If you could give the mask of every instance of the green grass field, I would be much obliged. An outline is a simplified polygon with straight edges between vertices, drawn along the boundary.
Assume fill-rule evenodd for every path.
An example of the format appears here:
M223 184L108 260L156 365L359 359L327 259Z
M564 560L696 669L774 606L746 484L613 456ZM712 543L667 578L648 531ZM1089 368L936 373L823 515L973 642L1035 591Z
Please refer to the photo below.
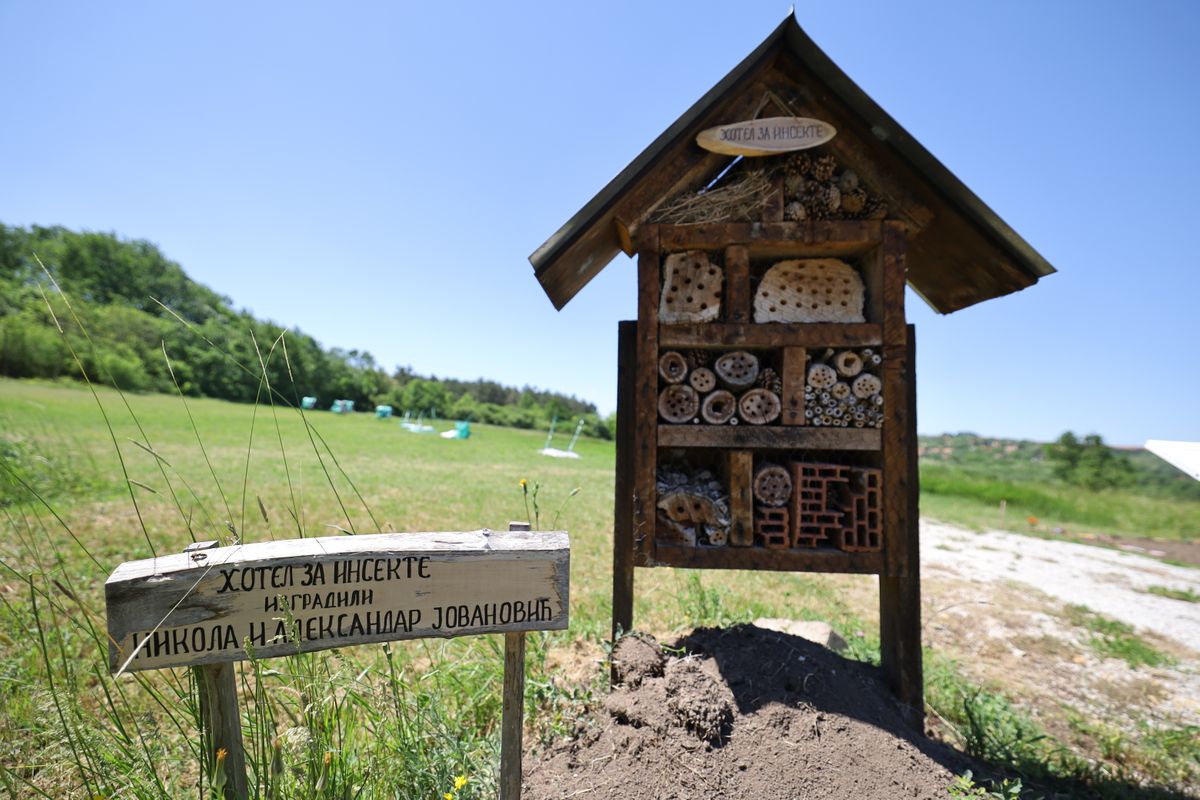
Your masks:
M353 532L500 529L527 516L521 478L538 491L529 521L569 530L572 539L571 630L532 637L528 709L533 740L569 729L597 680L609 631L614 448L611 442L580 439L578 461L539 456L545 433L475 425L467 442L404 432L395 420L381 421L370 415L309 414L312 436L295 410L156 395L121 395L76 385L0 381L0 426L23 485L6 489L11 499L32 486L46 502L10 503L4 510L9 534L1 541L0 698L10 706L0 725L0 753L14 797L39 789L59 798L68 784L78 796L168 796L198 779L195 749L186 743L193 716L184 672L153 673L142 685L108 679L94 628L103 628L103 579L119 562L182 550L192 540L255 541ZM446 642L409 642L359 648L341 654L269 661L264 685L278 684L273 715L303 722L302 684L320 670L335 671L319 682L342 687L341 699L410 690L402 710L350 727L351 708L327 709L336 723L309 763L333 752L332 767L383 796L400 775L364 773L383 741L415 758L446 758L446 770L430 772L429 796L464 772L472 776L458 796L487 796L494 785L501 663L499 637L476 637ZM643 629L666 635L702 624L740 622L760 615L826 618L843 630L863 632L854 642L864 655L876 648L874 627L854 610L853 593L873 592L873 578L639 571L636 618ZM457 746L431 750L379 730L412 730L415 718L437 730L455 729ZM139 736L112 733L121 719L153 719L152 757L139 756ZM289 729L273 717L247 733L262 738L261 773L277 761L267 732ZM64 685L78 693L78 706L56 710ZM271 704L251 693L247 714ZM286 781L275 797L343 795L289 793ZM44 647L30 637L39 628L48 634ZM109 692L103 703L91 697L99 687ZM355 752L344 764L337 755Z
M612 443L581 438L576 461L540 457L545 433L478 425L467 442L403 432L395 420L312 412L305 421L295 410L157 395L121 395L76 385L0 381L0 505L5 525L0 552L0 783L11 797L209 797L220 773L197 740L195 696L186 671L162 671L113 681L107 674L103 635L103 580L118 562L179 551L193 540L249 541L384 531L500 529L527 516L520 480L537 489L537 527L561 527L571 533L571 629L530 637L526 740L536 745L574 729L606 675L602 662L609 631L614 450ZM395 797L395 786L411 787L409 796L466 798L494 796L502 665L499 636L369 646L262 662L242 669L245 732L257 797ZM638 570L635 615L638 627L665 637L704 624L728 624L764 616L825 619L847 634L854 658L877 659L876 589L874 577ZM989 697L957 683L952 670L938 668L936 697ZM971 513L991 512L992 497L972 490L960 500Z

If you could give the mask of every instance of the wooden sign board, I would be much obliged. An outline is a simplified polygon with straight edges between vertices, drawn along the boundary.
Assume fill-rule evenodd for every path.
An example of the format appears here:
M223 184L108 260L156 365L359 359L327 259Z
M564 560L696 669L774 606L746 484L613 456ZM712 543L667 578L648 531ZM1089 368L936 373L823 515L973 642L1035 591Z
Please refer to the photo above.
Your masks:
M836 130L831 124L816 119L800 117L772 117L722 125L702 131L695 140L699 146L712 152L729 155L754 156L766 156L812 148L830 141L836 134Z
M408 533L314 538L222 547L124 563L105 582L111 669L129 671L206 664L285 655L370 642L568 628L569 542L566 532L484 532Z

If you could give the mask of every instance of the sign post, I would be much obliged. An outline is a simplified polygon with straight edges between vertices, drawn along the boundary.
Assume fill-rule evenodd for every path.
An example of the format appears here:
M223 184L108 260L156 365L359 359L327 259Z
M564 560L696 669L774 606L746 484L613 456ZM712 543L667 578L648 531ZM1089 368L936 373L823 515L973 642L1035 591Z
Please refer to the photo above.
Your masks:
M206 746L224 751L225 797L234 800L246 797L248 792L232 661L273 657L373 642L495 633L506 633L501 798L520 796L521 731L524 678L524 632L532 630L562 630L568 626L569 542L566 532L532 532L527 530L388 534L313 538L222 547L209 543L195 544L181 554L121 564L105 582L111 670L115 673L184 666L196 668Z

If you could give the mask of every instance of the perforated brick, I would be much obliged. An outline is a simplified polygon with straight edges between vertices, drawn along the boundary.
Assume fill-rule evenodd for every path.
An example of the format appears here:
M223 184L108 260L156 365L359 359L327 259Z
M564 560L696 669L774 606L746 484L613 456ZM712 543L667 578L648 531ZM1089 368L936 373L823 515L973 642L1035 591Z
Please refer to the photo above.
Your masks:
M757 543L769 548L782 549L791 547L791 537L789 521L789 513L787 507L773 507L759 506L755 508L754 530Z

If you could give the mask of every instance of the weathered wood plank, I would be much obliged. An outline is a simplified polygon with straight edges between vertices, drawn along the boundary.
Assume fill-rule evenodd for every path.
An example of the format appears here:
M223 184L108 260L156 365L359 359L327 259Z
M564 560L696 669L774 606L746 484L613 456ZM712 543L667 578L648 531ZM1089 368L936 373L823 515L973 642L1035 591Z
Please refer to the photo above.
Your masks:
M634 565L633 494L634 462L634 417L636 373L635 368L637 323L633 321L621 321L618 327L618 356L616 458L613 557L612 641L616 641L621 634L632 630L633 619Z
M197 684L202 730L204 756L214 767L219 754L223 757L222 770L227 780L222 795L227 800L245 800L249 797L245 755L238 705L235 669L232 663L205 664L193 668Z
M883 561L880 553L849 553L828 549L798 549L788 550L757 547L718 547L660 544L657 549L656 566L696 568L739 569L774 571L804 571L838 573L877 574L882 571Z
M782 352L781 381L782 423L787 426L806 425L804 390L806 383L807 349L803 347L783 347Z
M702 324L659 325L659 344L665 348L779 347L784 346L811 347L877 347L883 343L882 325L866 323L795 323L739 324L706 323Z
M750 263L748 247L742 245L730 245L725 250L725 282L723 308L725 321L732 323L750 323L751 300L750 283Z
M248 642L256 657L270 657L363 643L496 632L565 629L568 622L569 545L566 532L513 533L482 531L327 537L247 544L122 563L105 582L111 669L128 671L244 660Z
M854 450L863 451L879 450L881 437L878 429L846 429L779 426L749 426L659 425L658 430L658 446L663 447L693 447L755 449Z
M727 454L727 475L730 498L730 519L729 544L736 547L747 547L754 544L752 483L753 477L753 452L736 450Z
M658 225L646 225L640 230L638 264L638 316L635 353L635 408L633 424L633 525L636 563L646 565L652 562L655 543L657 442L656 437L658 389L658 311L660 304L661 287Z
M920 579L916 576L881 576L879 580L880 592L880 644L881 666L885 681L901 703L903 716L916 730L923 730L923 670L921 644L921 620Z
M818 257L847 256L865 253L883 242L882 220L807 220L798 222L664 224L659 226L660 241L664 252L698 249L713 250L736 244L747 245L752 257L765 256Z
M903 528L902 557L899 561L900 574L880 576L881 663L885 676L901 703L904 717L917 730L923 730L924 705L923 692L923 658L921 638L921 594L919 564L919 478L917 456L915 345L915 330L909 325L907 346L908 378L906 398L909 411L905 420L907 470L903 487L905 494ZM888 569L894 570L897 566L894 562Z
M499 800L520 800L522 785L523 718L525 651L525 634L521 632L505 633L505 646L502 713L501 758Z
M881 248L882 256L882 314L883 336L886 343L903 344L907 330L905 312L906 264L906 240L903 225L888 220L884 225L884 240Z

